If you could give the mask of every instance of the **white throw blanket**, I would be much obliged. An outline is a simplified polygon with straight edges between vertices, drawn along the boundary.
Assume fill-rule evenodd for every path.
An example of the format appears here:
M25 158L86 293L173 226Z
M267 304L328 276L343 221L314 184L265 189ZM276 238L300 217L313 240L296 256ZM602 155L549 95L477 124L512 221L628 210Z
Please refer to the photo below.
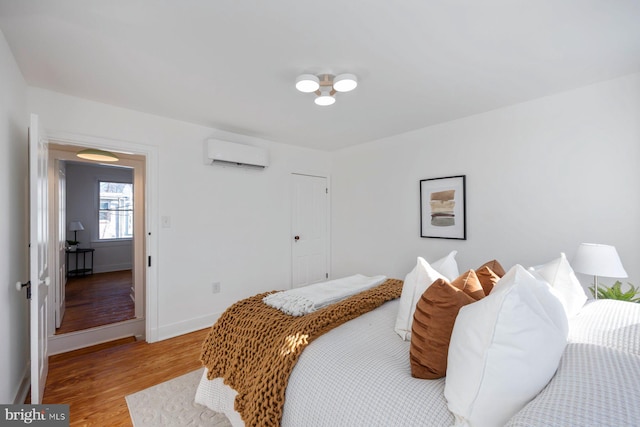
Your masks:
M294 316L301 316L315 311L330 304L338 302L346 298L381 284L387 279L386 276L376 276L370 277L359 274L355 275L310 285L285 291L274 293L263 298L264 303L285 313Z

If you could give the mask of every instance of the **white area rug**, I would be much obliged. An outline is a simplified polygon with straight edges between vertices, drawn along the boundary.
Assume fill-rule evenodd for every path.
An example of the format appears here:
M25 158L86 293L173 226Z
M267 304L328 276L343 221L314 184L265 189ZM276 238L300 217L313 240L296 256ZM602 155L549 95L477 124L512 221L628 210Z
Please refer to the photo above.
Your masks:
M231 427L230 423L224 414L218 413L194 402L194 398L199 381L202 376L203 368L125 397L134 427L181 426L202 426Z

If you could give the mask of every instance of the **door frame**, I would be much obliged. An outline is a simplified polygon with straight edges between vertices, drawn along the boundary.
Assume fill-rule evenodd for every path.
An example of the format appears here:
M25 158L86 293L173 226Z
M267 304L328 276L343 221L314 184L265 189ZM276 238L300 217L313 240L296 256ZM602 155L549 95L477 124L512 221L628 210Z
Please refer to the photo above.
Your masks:
M66 339L71 333L57 335L53 323L50 322L49 336L52 343L52 354L77 349L85 342L91 345L97 341L101 342L110 337L114 339L134 335L141 338L144 334L144 266L145 262L144 257L144 229L135 227L132 244L133 251L131 259L133 266L133 279L135 298L134 302L135 310L134 318L129 321L129 327L114 328L115 323L76 331L78 336L73 340ZM84 150L85 146L73 146L59 143L51 139L49 147L49 167L50 206L54 206L60 198L59 162L66 162L82 163L90 167L101 168L99 162L81 159L76 156L79 147ZM144 160L143 156L126 157L121 154L119 163L104 166L112 168L130 168L133 172L132 184L134 184L134 224L144 224ZM51 254L50 263L58 269L63 262L66 234L66 221L60 224L61 217L67 215L61 213L59 203L50 212L50 236L53 241L59 241L57 251ZM56 297L61 284L67 280L63 273L62 277L56 276L54 287ZM49 319L53 319L54 313L58 308L56 302Z
M144 294L145 306L145 338L147 342L154 342L158 340L158 329L159 325L158 312L158 286L157 281L158 273L157 262L149 262L157 260L158 248L158 239L154 238L158 233L158 225L154 214L158 212L158 149L154 146L126 141L59 131L48 131L47 136L50 141L58 144L117 151L128 154L139 155L145 157L144 166L144 235L141 239L142 255L141 260L134 259L135 263L143 262L140 266L144 270L145 286Z

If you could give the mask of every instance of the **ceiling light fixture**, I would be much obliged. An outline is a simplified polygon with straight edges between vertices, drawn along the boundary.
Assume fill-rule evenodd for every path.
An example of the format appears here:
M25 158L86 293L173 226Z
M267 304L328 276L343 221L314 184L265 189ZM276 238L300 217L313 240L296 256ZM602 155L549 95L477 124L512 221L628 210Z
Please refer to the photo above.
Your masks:
M323 74L319 75L305 74L300 75L296 80L296 88L303 93L314 93L318 96L314 101L316 105L323 106L328 106L335 103L335 94L338 92L349 92L356 88L358 84L356 75L347 73L334 76L330 74Z
M119 161L119 158L114 154L108 151L101 150L97 149L85 149L76 153L76 156L83 159L96 161L109 162L114 162Z

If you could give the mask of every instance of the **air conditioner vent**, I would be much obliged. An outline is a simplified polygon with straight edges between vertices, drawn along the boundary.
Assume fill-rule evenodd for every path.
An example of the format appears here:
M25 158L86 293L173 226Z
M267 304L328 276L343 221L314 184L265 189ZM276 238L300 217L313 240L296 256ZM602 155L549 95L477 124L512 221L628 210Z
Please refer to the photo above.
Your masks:
M241 166L250 166L264 168L269 165L269 151L265 148L253 146L232 142L215 139L209 139L206 141L207 147L206 146L207 159L210 164L218 163L223 164Z

